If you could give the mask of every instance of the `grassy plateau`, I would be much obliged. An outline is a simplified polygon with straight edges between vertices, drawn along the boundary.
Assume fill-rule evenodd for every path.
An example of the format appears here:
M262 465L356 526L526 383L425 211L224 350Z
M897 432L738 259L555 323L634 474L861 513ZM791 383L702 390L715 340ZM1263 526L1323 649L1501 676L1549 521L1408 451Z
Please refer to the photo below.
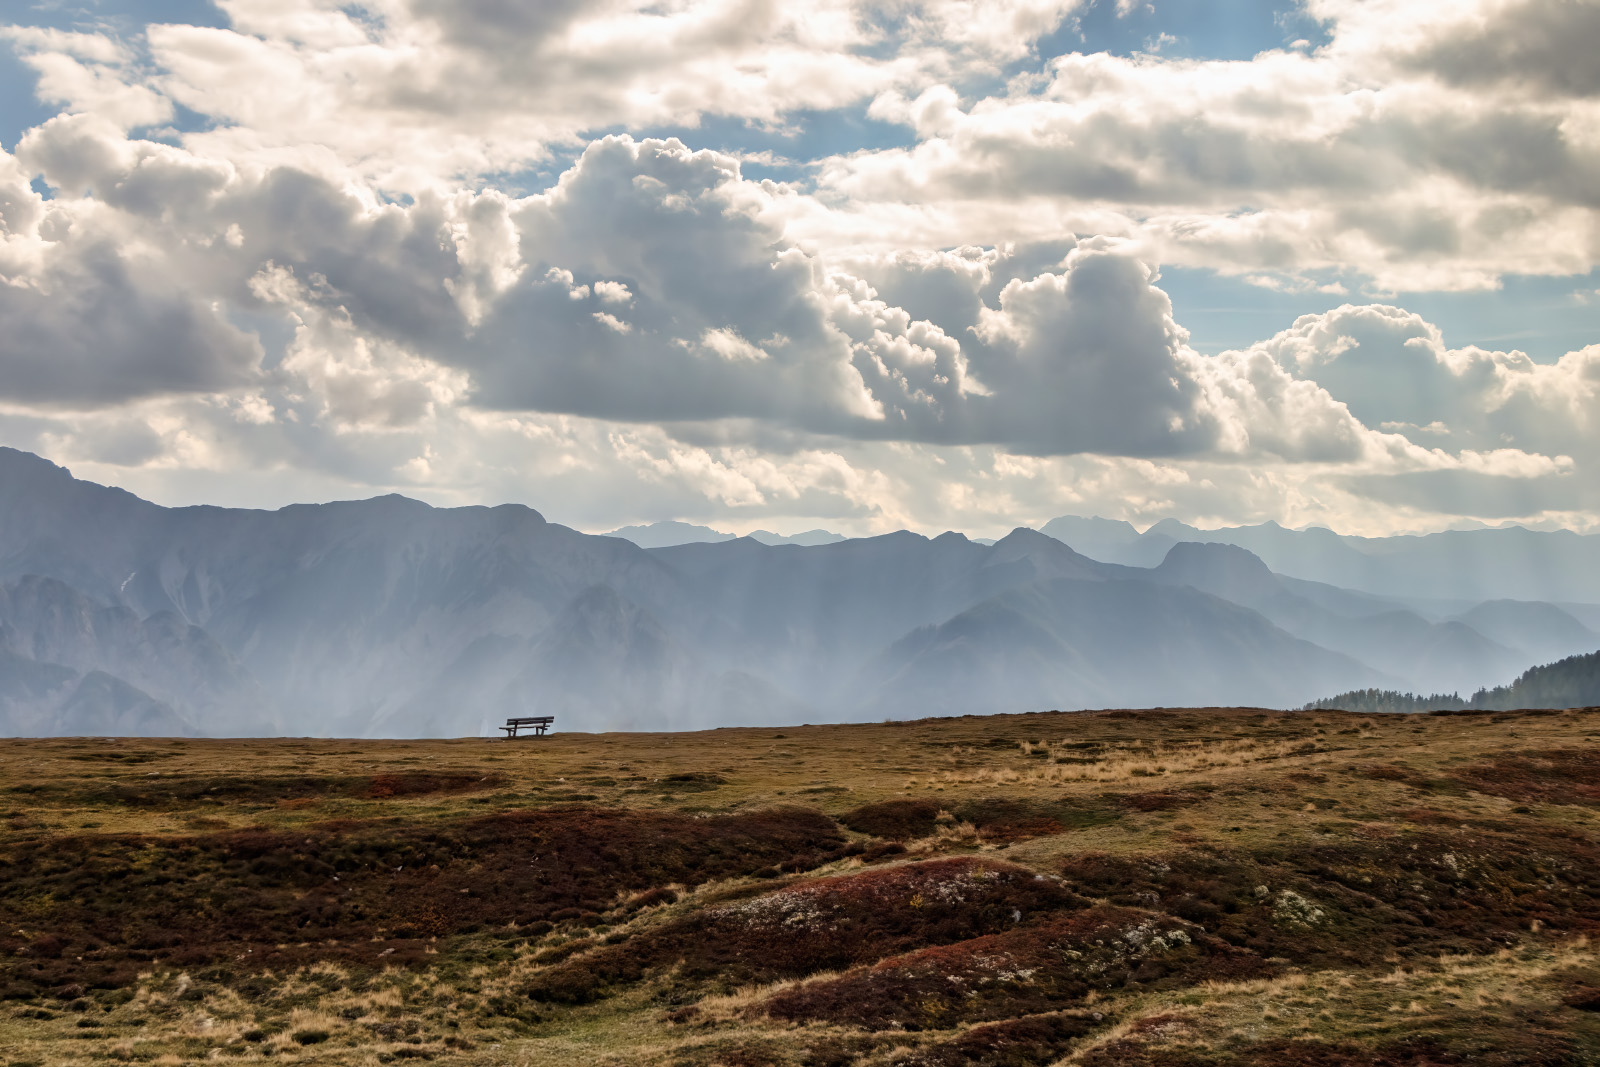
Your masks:
M72 739L0 741L0 1065L138 1063L630 1065L673 1067L1021 1067L1211 1067L1600 1064L1600 710L1392 715L1204 709L973 717L864 725L442 741Z

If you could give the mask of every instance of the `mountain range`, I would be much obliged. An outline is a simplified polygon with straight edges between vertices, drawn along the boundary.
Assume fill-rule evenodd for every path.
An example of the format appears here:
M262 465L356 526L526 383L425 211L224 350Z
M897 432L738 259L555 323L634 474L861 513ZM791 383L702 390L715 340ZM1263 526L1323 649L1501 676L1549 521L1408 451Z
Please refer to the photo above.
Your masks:
M736 539L739 535L681 521L667 520L644 525L626 526L610 532L604 536L621 537L645 548L671 547L691 543L717 543ZM764 530L756 530L747 535L750 539L766 545L790 544L808 546L834 543L846 539L843 535L819 528L793 535L782 535Z
M1221 540L1173 540L1150 566L1095 558L1060 540L1060 519L1043 533L1021 527L991 545L952 532L931 538L908 532L814 544L765 544L751 536L644 547L624 537L581 534L522 506L438 508L399 496L260 511L206 507L165 508L86 480L30 453L0 448L0 733L439 736L489 733L507 715L556 714L559 729L669 728L1113 706L1236 705L1294 707L1328 693L1362 688L1465 690L1505 682L1531 663L1600 647L1580 611L1524 599L1429 596L1417 600L1278 573L1257 553ZM1085 544L1107 556L1107 538Z
M1600 537L1566 530L1538 531L1516 526L1373 538L1340 535L1324 528L1292 530L1270 521L1260 525L1204 530L1168 518L1141 532L1125 521L1067 516L1051 520L1040 529L1094 558L1139 567L1155 566L1175 544L1186 542L1225 543L1248 549L1279 574L1425 603L1435 610L1464 610L1484 600L1509 599L1552 602L1573 608L1590 626L1600 625Z

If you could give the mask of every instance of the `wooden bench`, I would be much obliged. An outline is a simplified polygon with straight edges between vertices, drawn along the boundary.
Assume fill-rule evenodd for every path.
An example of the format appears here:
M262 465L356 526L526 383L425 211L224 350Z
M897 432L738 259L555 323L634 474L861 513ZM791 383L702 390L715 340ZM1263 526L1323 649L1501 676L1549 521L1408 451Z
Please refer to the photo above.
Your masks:
M506 734L507 741L526 734L519 735L519 730L530 729L534 735L544 736L554 720L554 716L532 716L534 717L507 718L505 726L500 727Z

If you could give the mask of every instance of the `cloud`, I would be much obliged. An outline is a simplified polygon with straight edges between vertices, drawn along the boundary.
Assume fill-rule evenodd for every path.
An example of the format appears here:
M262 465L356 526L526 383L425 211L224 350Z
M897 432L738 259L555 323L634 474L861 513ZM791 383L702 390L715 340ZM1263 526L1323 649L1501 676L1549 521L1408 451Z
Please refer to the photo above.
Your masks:
M1193 353L1147 266L1126 252L1095 243L1080 245L1051 270L1011 278L989 297L980 291L1013 256L938 257L920 264L921 282L951 296L937 324L884 301L870 285L787 242L781 224L787 193L740 177L734 160L669 142L609 138L592 145L549 194L527 199L513 211L527 272L484 316L464 345L438 353L472 374L476 402L503 410L541 410L637 421L761 420L807 433L952 444L1004 444L1025 452L1172 455L1228 448L1245 454L1269 446L1295 453L1348 454L1361 429L1329 396L1302 387L1295 442L1281 430L1239 424L1267 410L1262 373L1238 375ZM595 308L607 286L625 286L630 296L625 323ZM1308 442L1326 428L1330 441Z
M669 516L764 525L967 527L979 533L1072 510L1147 519L1316 521L1376 533L1464 515L1592 521L1600 346L1541 363L1520 352L1449 347L1439 327L1397 307L1358 300L1216 357L1195 352L1161 285L1161 264L1199 265L1298 292L1315 270L1395 289L1492 287L1507 273L1586 272L1600 255L1600 117L1585 55L1590 6L1553 0L1423 5L1392 0L1312 0L1330 43L1233 62L1070 54L1036 64L1036 45L1085 5L1072 0L765 3L743 0L523 4L224 0L229 29L157 24L129 36L12 27L5 34L61 109L0 162L0 434L177 497L242 476L262 494L402 489L445 502L523 499L601 528ZM824 141L826 155L708 150L703 141L804 132L900 123L907 146ZM662 124L705 136L644 137Z
M831 208L809 230L892 247L920 241L935 222L949 244L1033 240L1059 228L1134 237L1153 259L1229 272L1354 270L1393 290L1492 286L1504 273L1584 273L1600 262L1600 122L1584 80L1595 65L1577 54L1593 5L1544 0L1517 4L1321 3L1313 9L1332 24L1333 44L1313 52L1266 52L1247 62L1168 60L1148 55L1070 54L1053 60L1047 77L1015 82L1008 91L960 106L949 90L932 87L915 97L886 92L874 103L873 114L915 130L916 145L841 154L823 163L820 179Z
M1600 33L1600 9L1582 0L1490 0L1419 7L1390 0L1374 3L1353 3L1348 0L1311 0L1312 11L1336 23L1340 36L1364 53L1376 53L1409 70L1432 74L1453 85L1558 97L1590 97L1600 94L1600 72L1589 46Z
M1388 305L1343 306L1325 314L1302 316L1291 327L1252 349L1269 356L1303 381L1314 380L1340 397L1365 425L1376 428L1386 424L1426 428L1432 440L1456 450L1516 449L1541 454L1592 454L1600 441L1600 425L1593 414L1600 399L1600 344L1565 354L1553 363L1539 363L1520 351L1493 351L1475 347L1449 349L1439 328L1415 314Z
M387 189L414 192L469 175L517 170L606 128L694 127L710 116L780 128L795 111L819 112L861 105L883 91L996 75L1058 25L1082 0L921 0L885 5L865 0L823 0L803 5L747 0L556 2L519 5L492 1L380 0L357 7L327 0L220 0L228 28L162 24L145 27L145 45L160 74L154 81L162 97L212 119L216 128L185 138L241 159L305 158L320 150ZM64 83L55 96L76 110L94 105L88 89ZM39 55L63 64L67 45L38 42ZM120 74L130 87L140 81L139 71Z
M15 54L37 73L37 96L43 101L67 106L76 111L93 114L124 129L169 121L174 113L171 101L155 87L144 84L134 51L106 34L73 32L43 27L0 26L0 40L8 40Z
M115 215L92 203L74 211L38 196L13 158L0 153L0 380L5 397L26 402L75 406L113 404L130 398L168 392L213 392L254 379L262 353L256 339L223 320L204 297L190 291L165 271L159 250L127 245Z
M81 184L93 198L49 201L68 239L48 243L16 293L74 291L73 323L107 322L91 339L108 351L100 373L62 376L57 390L90 390L103 403L148 393L250 386L264 357L256 342L229 323L228 314L278 314L294 338L260 373L290 379L321 415L353 426L408 425L435 403L668 424L728 423L720 432L783 432L941 444L1001 444L1027 453L1348 455L1360 430L1328 395L1195 354L1146 264L1112 242L1080 242L1055 263L1035 249L896 258L869 268L925 308L940 303L938 324L883 300L870 284L787 239L784 223L793 192L743 178L734 158L669 142L610 136L594 143L549 192L515 201L492 192L387 205L292 166L256 171L219 164L173 146L130 141L86 116L57 118L24 138L13 171L36 166L52 185ZM105 258L112 247L142 249L151 264L136 298L134 278ZM1286 433L1269 396L1293 396L1296 432ZM18 399L46 398L46 389L20 374L8 388ZM36 193L17 187L22 213L43 211ZM71 287L57 277L67 255L80 257ZM95 244L91 222L116 238ZM49 348L23 331L30 352ZM21 311L36 328L48 315Z
M526 271L490 308L468 338L438 353L473 374L476 403L504 410L531 409L643 421L766 418L826 431L879 415L851 361L848 341L828 320L823 269L817 259L785 244L780 221L772 217L777 191L739 178L737 161L713 152L691 152L680 143L612 137L593 143L550 192L519 202L511 213Z
M1165 455L1204 450L1217 440L1217 425L1201 404L1194 360L1184 347L1187 336L1171 318L1170 302L1150 284L1150 271L1132 257L1080 247L1069 257L1062 271L1009 282L999 295L998 309L982 308L976 331L985 348L974 369L993 394L979 402L992 409L988 436L1010 427L1025 452L1093 451L1129 455Z

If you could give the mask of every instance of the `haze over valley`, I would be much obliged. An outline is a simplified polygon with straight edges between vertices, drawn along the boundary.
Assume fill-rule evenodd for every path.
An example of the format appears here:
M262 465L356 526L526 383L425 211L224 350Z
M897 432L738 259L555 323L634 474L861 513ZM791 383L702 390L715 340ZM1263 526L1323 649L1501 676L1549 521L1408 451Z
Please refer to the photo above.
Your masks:
M749 537L644 548L622 537L581 534L522 506L437 508L398 496L261 511L207 507L165 508L84 480L32 454L3 449L0 455L0 718L6 734L457 736L488 733L508 715L555 714L564 730L659 729L1086 708L1203 705L1291 706L1362 687L1462 693L1507 682L1528 666L1599 647L1588 603L1552 604L1539 561L1559 552L1575 593L1600 580L1600 539L1516 530L1470 531L1371 547L1323 532L1252 528L1204 533L1169 523L1119 540L1087 536L1113 525L1060 519L1041 532L1020 528L990 545L951 532L931 538L908 532L814 544L766 544ZM1353 573L1367 588L1344 588L1291 574ZM1419 575L1416 598L1403 597L1396 571ZM1289 573L1275 573L1259 555L1223 539L1254 544Z

